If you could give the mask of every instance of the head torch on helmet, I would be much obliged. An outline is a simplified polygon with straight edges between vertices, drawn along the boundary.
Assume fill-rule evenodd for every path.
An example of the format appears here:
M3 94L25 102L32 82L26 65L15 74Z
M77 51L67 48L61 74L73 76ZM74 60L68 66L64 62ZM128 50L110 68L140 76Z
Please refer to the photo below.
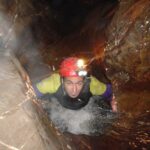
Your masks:
M66 59L61 63L60 68L60 75L64 77L68 77L71 76L75 77L79 76L84 77L87 75L86 65L85 65L83 60L81 59L79 59L75 57L70 57Z
M83 77L87 75L87 71L83 70L79 70L81 71L78 71L77 75L78 73L78 76L83 76Z

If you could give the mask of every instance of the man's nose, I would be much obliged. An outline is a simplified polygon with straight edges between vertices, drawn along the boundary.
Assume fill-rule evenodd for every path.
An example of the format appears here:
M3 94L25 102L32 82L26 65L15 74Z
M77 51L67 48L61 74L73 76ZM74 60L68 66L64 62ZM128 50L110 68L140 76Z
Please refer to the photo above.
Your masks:
M73 93L76 93L77 89L77 85L75 84L73 84Z

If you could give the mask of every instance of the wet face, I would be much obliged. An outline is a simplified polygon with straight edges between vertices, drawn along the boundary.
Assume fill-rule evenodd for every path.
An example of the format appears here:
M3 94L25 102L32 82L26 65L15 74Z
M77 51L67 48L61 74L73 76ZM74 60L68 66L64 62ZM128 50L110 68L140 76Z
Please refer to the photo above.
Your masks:
M76 98L80 93L82 89L84 84L84 80L83 77L67 77L65 78L64 79L64 88L67 94L72 98Z

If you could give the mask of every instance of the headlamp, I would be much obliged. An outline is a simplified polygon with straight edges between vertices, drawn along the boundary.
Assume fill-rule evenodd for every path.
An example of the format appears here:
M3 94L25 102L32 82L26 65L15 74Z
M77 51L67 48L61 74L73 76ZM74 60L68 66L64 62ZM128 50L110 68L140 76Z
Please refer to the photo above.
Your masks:
M78 71L78 76L83 76L83 77L87 75L87 71L83 70L79 70L81 71Z
M77 65L79 69L76 71L78 75L79 76L83 76L83 77L87 75L87 70L86 72L85 67L84 60L83 59L79 59L77 62Z

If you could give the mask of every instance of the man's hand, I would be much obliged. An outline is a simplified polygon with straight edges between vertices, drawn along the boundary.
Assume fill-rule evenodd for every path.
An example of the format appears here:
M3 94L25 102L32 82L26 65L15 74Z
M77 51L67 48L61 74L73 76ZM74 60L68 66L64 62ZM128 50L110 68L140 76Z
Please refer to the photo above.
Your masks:
M114 94L113 94L111 102L112 111L115 112L117 112L117 102L115 98Z

